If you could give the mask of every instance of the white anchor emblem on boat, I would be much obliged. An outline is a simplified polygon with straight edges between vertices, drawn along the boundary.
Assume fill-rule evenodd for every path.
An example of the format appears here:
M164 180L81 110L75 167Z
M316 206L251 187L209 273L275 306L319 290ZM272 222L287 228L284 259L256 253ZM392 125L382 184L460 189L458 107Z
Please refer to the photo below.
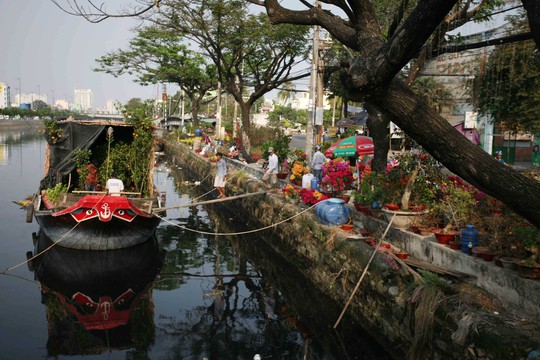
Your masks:
M100 217L104 219L108 219L111 215L110 207L109 207L108 203L103 203L101 207L103 210L104 211L100 211Z

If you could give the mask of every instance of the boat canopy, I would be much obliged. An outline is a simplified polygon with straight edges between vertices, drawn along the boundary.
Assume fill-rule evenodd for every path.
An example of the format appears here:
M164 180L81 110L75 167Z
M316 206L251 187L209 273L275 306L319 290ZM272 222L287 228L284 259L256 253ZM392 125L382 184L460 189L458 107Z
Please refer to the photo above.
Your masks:
M112 126L114 141L116 142L121 141L128 144L132 142L133 138L133 126L127 124L123 121L113 120L76 120L71 117L65 120L57 121L56 128L61 130L61 137L57 137L54 142L46 133L46 137L48 144L47 161L45 164L45 176L40 183L40 190L54 187L57 184L63 182L63 178L67 176L76 169L76 158L73 153L78 150L84 150L91 149L95 146L102 145L107 143L107 129Z

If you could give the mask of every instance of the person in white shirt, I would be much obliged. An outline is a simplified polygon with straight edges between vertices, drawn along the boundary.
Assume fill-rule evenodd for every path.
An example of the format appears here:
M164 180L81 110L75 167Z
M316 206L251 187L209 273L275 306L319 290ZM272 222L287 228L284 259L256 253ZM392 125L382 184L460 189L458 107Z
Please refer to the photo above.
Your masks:
M278 162L278 158L276 154L275 155L274 150L271 146L268 150L270 154L268 161L268 165L264 174L261 180L265 181L268 188L274 187L277 191L277 184Z
M313 174L317 179L319 184L322 180L322 167L326 161L327 160L325 156L320 150L321 150L321 146L317 145L315 147L315 152L313 155L311 164L313 172Z
M106 189L108 189L109 195L116 196L120 196L120 194L124 189L124 185L122 181L114 176L111 177L111 178L107 180L106 185Z

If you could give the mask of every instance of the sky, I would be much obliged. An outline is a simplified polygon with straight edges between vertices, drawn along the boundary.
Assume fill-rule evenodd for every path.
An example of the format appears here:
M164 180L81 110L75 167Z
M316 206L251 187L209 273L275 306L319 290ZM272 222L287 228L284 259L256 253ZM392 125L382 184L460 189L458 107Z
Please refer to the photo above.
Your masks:
M91 71L99 65L95 60L109 52L119 49L126 49L133 35L130 31L137 23L135 19L109 19L97 24L90 23L82 18L69 15L63 12L49 0L0 0L0 82L7 83L11 88L12 102L19 91L19 81L23 93L47 94L49 104L53 99L65 99L72 102L74 89L92 89L94 96L94 107L104 107L107 100L117 100L123 103L134 97L145 99L156 97L157 90L156 86L143 87L133 82L131 77L126 75L116 78L111 75Z

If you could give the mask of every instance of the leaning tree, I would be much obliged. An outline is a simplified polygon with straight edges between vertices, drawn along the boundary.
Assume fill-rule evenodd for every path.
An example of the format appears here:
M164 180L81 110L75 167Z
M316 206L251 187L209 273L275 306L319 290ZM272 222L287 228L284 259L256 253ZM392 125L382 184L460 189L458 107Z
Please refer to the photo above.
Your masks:
M303 25L319 25L328 31L337 41L354 50L356 55L343 64L340 73L342 81L348 89L351 99L364 102L381 113L427 150L450 170L487 193L501 200L518 213L540 227L540 183L524 176L518 172L497 162L488 154L459 133L443 118L412 91L397 75L420 51L426 42L457 3L457 0L420 0L412 11L407 14L391 36L385 37L371 0L341 1L326 0L319 1L329 8L314 6L302 1L286 3L290 6L296 2L296 8L285 8L279 0L251 1L265 7L270 20L276 24L285 23ZM533 31L537 30L540 10L535 1L524 0ZM298 9L299 4L305 9Z
M302 0L283 2L279 0L247 0L254 4L263 6L271 22L277 24L318 25L330 33L333 38L354 51L354 55L341 66L341 80L348 90L351 100L362 101L393 122L450 170L495 198L499 200L540 228L540 182L526 177L514 170L501 164L458 132L443 118L412 91L397 75L420 51L445 18L460 1L456 0L418 0L415 7L403 17L392 34L388 34L383 31L371 0L320 0L314 5ZM540 48L540 6L537 0L521 0L527 12L532 35L537 47ZM101 21L110 16L94 5L86 13L75 0L65 0L71 4L77 5L66 11L94 21ZM147 6L136 9L139 13L158 5L160 0L136 2ZM323 3L325 8L316 5Z

